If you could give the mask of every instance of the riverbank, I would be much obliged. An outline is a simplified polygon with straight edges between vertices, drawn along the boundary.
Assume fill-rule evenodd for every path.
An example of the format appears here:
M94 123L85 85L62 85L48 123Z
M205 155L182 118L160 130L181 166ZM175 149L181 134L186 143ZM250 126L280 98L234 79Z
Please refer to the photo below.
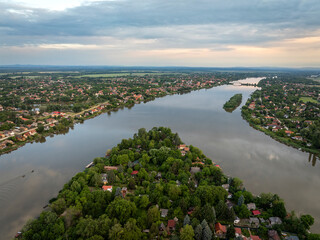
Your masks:
M285 137L281 137L270 131L266 129L260 125L255 124L252 122L251 122L249 118L242 114L243 119L247 121L251 127L252 127L257 130L262 132L269 136L273 139L281 143L299 150L301 151L308 152L314 154L315 154L318 156L320 156L320 150L307 148L303 144L299 144L299 142L294 142L289 138Z
M311 80L299 79L289 79L280 78L269 78L262 80L258 85L262 88L253 93L241 110L243 118L247 121L256 129L263 132L278 141L292 147L315 154L320 154L320 125L319 118L320 114L319 107L319 103L316 99L320 89L314 86L305 85ZM308 99L314 100L305 102L302 100L304 95L309 95Z

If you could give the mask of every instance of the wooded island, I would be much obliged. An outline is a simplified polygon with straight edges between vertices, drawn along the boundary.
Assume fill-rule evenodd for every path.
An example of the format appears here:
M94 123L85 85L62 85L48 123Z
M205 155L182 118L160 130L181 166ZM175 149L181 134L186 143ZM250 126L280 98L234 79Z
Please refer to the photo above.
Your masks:
M226 102L223 107L225 111L230 112L232 112L241 104L242 100L242 94L236 94L230 98L229 101Z

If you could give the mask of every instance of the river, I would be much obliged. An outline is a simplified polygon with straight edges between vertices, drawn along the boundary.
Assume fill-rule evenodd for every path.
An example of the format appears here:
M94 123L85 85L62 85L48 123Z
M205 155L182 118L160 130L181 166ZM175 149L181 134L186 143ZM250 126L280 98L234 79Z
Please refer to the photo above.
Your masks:
M51 198L55 197L66 182L76 173L83 170L86 165L96 157L104 156L106 150L113 147L123 139L131 137L138 129L143 127L148 130L155 126L163 126L170 127L173 132L178 132L183 141L198 147L210 158L221 166L226 175L238 177L244 181L246 189L256 194L263 192L271 192L276 193L285 200L287 210L294 210L298 214L302 213L314 216L316 222L312 230L320 234L320 210L319 206L320 194L319 190L320 176L319 171L320 165L319 161L308 154L279 143L262 133L250 127L248 123L242 119L240 108L256 88L251 86L243 86L225 85L206 90L195 91L187 94L167 96L154 101L137 105L130 109L123 109L110 114L106 113L77 125L65 135L58 135L47 138L45 143L28 143L23 147L9 154L1 155L0 160L0 227L1 239L10 239L30 218L37 217ZM225 112L222 107L225 102L236 93L243 93L243 101L239 108L231 113ZM260 79L249 79L250 84Z

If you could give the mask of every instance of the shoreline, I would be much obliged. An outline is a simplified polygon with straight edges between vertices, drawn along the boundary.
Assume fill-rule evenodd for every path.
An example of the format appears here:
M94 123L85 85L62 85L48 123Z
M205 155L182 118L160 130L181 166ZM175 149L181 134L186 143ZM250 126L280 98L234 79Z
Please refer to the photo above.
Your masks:
M306 152L317 155L318 157L320 154L320 150L307 148L304 146L300 145L297 143L292 141L291 139L277 136L271 132L270 132L258 125L251 123L242 113L242 109L241 111L241 115L244 120L249 123L250 127L251 127L269 136L273 139L279 142L279 143L284 144L287 146L292 147L300 151L305 152Z

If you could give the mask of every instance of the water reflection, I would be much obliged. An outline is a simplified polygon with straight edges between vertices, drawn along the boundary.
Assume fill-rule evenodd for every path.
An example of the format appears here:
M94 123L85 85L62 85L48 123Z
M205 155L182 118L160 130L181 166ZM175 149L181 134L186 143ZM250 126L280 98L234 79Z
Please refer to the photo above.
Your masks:
M319 157L315 154L309 153L309 159L308 160L310 164L310 161L313 167L316 165L317 160L319 160Z

